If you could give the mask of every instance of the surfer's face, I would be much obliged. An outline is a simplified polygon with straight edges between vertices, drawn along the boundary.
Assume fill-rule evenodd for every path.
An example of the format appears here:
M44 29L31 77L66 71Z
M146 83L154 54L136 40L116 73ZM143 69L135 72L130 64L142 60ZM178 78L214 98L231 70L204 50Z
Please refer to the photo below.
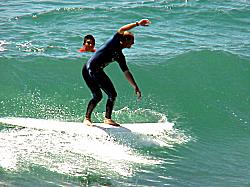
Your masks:
M134 43L134 39L130 39L132 40L128 40L124 43L126 43L126 48L131 48Z
M123 40L122 44L123 42L123 47L126 48L131 48L134 43L134 36L131 32L125 31L123 35Z

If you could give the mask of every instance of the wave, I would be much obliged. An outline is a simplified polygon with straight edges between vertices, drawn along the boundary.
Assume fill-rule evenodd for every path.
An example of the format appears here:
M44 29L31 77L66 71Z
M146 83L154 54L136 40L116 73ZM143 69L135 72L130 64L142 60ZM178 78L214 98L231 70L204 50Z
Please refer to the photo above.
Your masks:
M201 111L196 111L195 114L200 115L204 109L204 115L213 118L221 119L224 122L229 120L236 121L236 123L244 126L249 124L249 96L250 90L248 85L250 78L250 62L247 58L222 51L200 51L196 52L192 52L182 55L170 60L168 67L168 71L173 71L175 76L175 80L178 85L175 85L180 93L183 93L186 99L181 99L181 100L185 106L188 102L189 105L199 107ZM237 116L233 114L237 112ZM191 104L195 101L195 103Z
M250 62L247 57L234 54L223 51L216 51L205 50L201 51L191 51L174 57L170 59L162 57L159 63L147 63L140 66L136 73L142 71L139 75L135 76L140 78L139 81L144 87L144 93L150 97L158 106L150 105L150 106L158 111L168 110L168 114L173 118L178 118L178 121L188 121L193 118L198 120L199 116L220 119L223 126L223 121L234 120L239 124L244 126L249 124L250 119L249 106L249 98L250 90L248 85L250 78ZM194 123L199 127L199 122L198 121ZM146 85L143 84L146 81Z
M111 78L118 92L118 98L113 116L121 122L154 122L168 120L178 123L192 123L188 120L201 116L209 118L217 117L221 122L226 121L231 124L235 120L239 125L248 126L250 113L249 112L249 99L250 91L248 86L250 78L250 63L248 58L223 51L216 51L204 50L202 51L192 51L170 58L166 58L162 57L158 62L152 63L145 62L145 57L138 55L129 60L137 63L130 63L129 66L141 89L143 94L143 101L137 102L132 90L124 79L119 69L115 64L108 67L107 72ZM30 117L46 119L55 119L81 121L83 117L84 110L91 96L81 76L81 69L88 56L81 58L58 58L39 56L31 56L27 57L14 58L0 57L1 77L1 89L0 116ZM103 117L103 113L105 106L105 98L97 108L93 116L96 121L101 121ZM192 124L192 128L198 125L199 122Z

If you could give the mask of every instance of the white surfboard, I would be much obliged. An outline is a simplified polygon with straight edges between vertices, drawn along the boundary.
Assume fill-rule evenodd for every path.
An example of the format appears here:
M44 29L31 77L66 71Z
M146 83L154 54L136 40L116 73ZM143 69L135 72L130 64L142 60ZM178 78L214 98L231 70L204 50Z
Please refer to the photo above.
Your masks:
M50 130L61 132L91 135L95 135L100 136L98 135L123 134L123 133L127 134L131 133L149 135L157 135L172 129L174 124L169 122L161 123L135 123L119 124L122 126L117 127L101 123L94 123L92 127L85 125L80 122L69 122L53 120L38 119L32 118L4 117L6 118L0 118L0 124L9 124L7 125L22 127L35 129Z

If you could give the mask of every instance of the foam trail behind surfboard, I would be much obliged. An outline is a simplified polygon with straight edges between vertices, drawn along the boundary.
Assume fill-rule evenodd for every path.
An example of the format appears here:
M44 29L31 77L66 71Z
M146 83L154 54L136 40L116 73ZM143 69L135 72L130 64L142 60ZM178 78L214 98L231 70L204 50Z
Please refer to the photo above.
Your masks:
M102 176L107 173L112 176L114 172L118 173L123 176L128 176L132 175L134 169L134 164L141 164L152 165L159 164L159 161L144 155L138 153L132 148L124 143L128 139L120 139L116 141L111 137L106 138L108 133L100 129L100 130L105 136L94 137L91 135L63 133L56 131L33 129L35 128L8 128L11 126L5 126L0 132L0 153L1 157L0 162L0 167L18 171L18 169L23 167L22 163L28 164L32 164L44 166L46 169L60 173L75 174L82 176L87 172L97 167L98 173L100 172ZM91 129L95 129L90 127L89 127Z
M140 169L138 164L149 165L161 164L162 161L142 154L135 150L140 150L146 146L161 146L168 147L176 143L180 144L185 141L180 142L178 131L175 137L170 134L176 132L172 123L148 123L122 124L122 127L115 127L97 123L95 127L89 127L77 122L65 122L53 120L26 118L11 118L0 118L0 124L5 126L0 132L2 138L0 146L0 154L2 158L0 161L0 166L4 168L13 169L20 167L19 163L25 162L45 166L48 170L55 171L59 173L77 173L81 176L85 171L89 171L93 168L98 168L98 172L102 175L110 173L112 177L114 172L124 176L131 176L135 170ZM15 127L21 127L21 129L7 128L12 126ZM169 140L165 141L165 138L169 138Z

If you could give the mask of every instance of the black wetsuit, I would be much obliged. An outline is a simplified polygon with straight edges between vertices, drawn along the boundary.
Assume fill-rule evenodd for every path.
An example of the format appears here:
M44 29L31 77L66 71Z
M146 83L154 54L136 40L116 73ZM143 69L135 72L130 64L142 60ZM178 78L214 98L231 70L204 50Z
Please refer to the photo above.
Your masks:
M125 57L122 52L120 41L122 40L123 34L116 33L113 37L106 42L103 46L99 48L96 52L83 67L82 72L83 77L87 85L90 89L92 93L93 97L90 101L87 108L86 117L90 118L92 112L98 103L102 98L102 93L101 89L108 95L108 99L106 105L106 112L105 117L111 120L112 111L117 94L112 82L103 70L109 64L114 61L117 61L120 67L123 72L129 69L128 68L126 62Z

